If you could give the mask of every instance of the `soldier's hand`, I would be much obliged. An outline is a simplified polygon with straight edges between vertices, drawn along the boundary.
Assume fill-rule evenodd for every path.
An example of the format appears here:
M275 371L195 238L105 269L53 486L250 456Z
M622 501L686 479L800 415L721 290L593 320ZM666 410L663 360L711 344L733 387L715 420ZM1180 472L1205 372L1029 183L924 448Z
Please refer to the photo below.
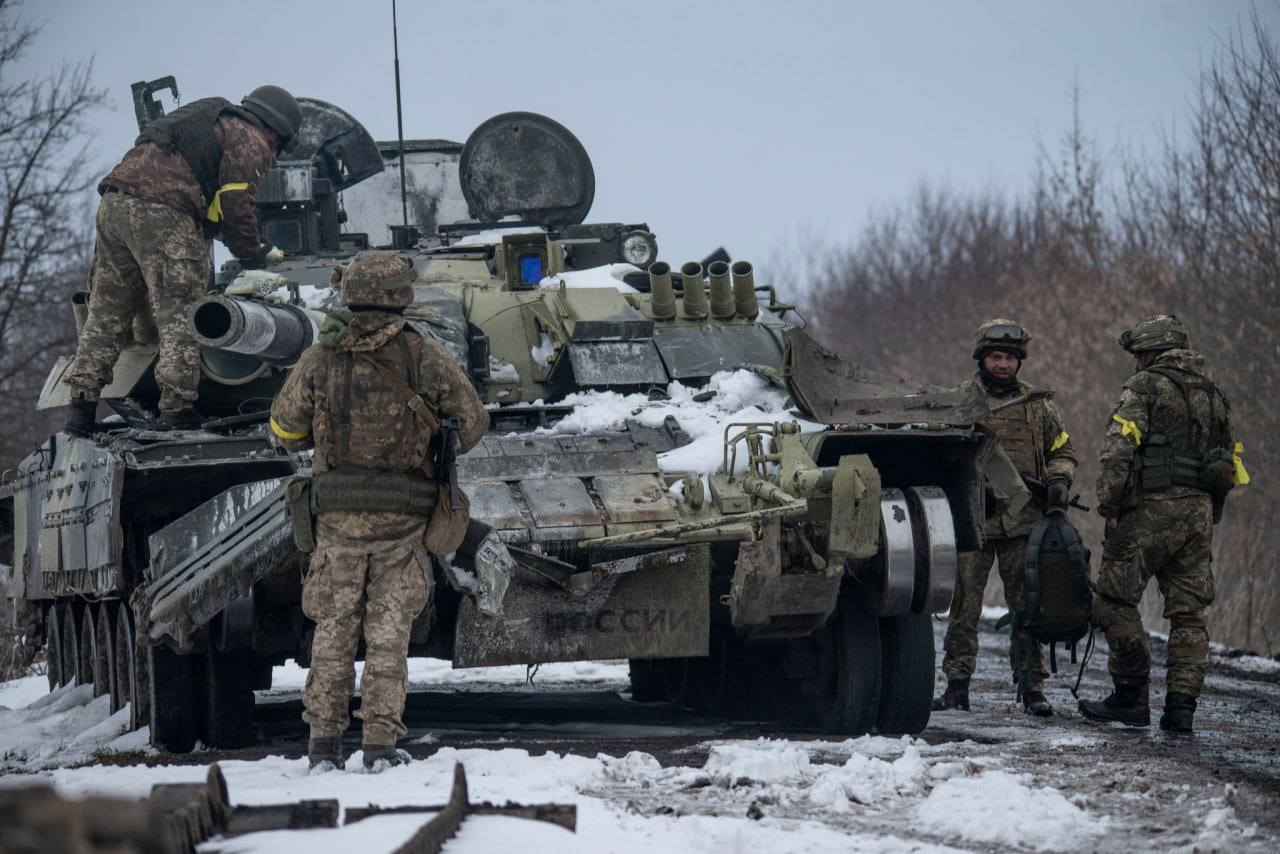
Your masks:
M1046 496L1046 504L1049 509L1065 509L1069 501L1069 489L1067 485L1060 481L1055 481L1048 484Z
M282 263L285 257L283 250L271 245L263 255L264 264L271 265Z

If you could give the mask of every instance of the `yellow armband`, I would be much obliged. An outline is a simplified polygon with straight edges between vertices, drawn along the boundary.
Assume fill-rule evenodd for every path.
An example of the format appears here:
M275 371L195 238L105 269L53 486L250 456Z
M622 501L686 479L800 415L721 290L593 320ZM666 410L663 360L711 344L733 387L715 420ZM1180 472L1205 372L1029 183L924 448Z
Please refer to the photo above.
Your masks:
M1122 436L1128 437L1132 438L1136 446L1140 446L1142 439L1142 433L1140 428L1132 421L1124 419L1118 414L1113 414L1112 420L1122 425Z
M250 187L250 183L240 182L225 184L217 190L212 201L208 207L206 215L207 220L213 222L221 222L223 218L223 213L221 203L221 196L223 192L230 191L248 191Z
M1050 446L1049 453L1054 453L1064 446L1069 440L1069 434L1065 431L1061 431L1054 440Z
M310 434L306 432L300 433L295 433L287 431L271 416L269 423L274 434L280 438L286 440L299 440L304 439Z

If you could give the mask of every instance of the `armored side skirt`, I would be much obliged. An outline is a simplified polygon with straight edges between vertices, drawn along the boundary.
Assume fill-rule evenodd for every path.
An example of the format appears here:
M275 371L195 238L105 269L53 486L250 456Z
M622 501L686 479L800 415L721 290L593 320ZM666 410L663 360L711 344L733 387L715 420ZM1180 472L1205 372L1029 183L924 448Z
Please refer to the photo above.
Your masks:
M464 597L457 617L453 666L470 667L598 659L696 657L708 655L710 560L707 545L690 545L660 551L644 556L635 571L602 577L585 595L574 595L519 572L506 595L503 615L494 619L479 613L471 597Z

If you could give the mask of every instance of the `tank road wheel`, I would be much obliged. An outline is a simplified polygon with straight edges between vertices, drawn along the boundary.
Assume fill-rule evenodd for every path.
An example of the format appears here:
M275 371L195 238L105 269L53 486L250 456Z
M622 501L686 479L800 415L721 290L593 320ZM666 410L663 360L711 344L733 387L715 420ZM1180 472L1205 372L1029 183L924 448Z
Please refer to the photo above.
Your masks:
M238 748L253 744L255 740L252 724L255 701L253 683L255 675L256 657L252 652L226 652L210 649L206 655L203 670L206 693L205 700L201 705L203 738L209 746L221 748Z
M819 646L819 671L814 699L817 722L826 731L857 736L869 733L875 723L880 703L881 681L881 637L879 621L866 607L844 595L828 624L816 636Z
M665 691L659 662L651 659L629 659L629 670L632 700L638 702L653 702L665 699Z
M152 744L168 752L185 753L193 749L197 736L196 725L199 717L196 704L194 656L178 654L161 645L147 647L149 685L150 737Z
M116 620L116 602L104 601L96 605L97 613L95 621L95 653L94 670L95 692L101 686L102 692L110 695L110 707L113 714L121 708L119 687L117 683L115 662L116 654L115 638L113 626Z
M907 614L880 619L881 667L881 692L876 727L883 734L916 734L926 729L930 716L934 681L935 651L930 617L925 614Z
M62 634L61 655L61 684L65 686L76 682L79 653L78 625L73 607L67 603L59 606L61 630Z
M147 719L147 714L139 696L136 657L135 637L131 611L128 604L122 602L116 612L112 627L113 641L115 649L114 665L115 669L115 683L119 697L113 697L113 707L118 702L120 709L127 705L130 709L130 730L136 729L144 725Z
M50 692L64 683L62 676L62 643L61 612L57 605L49 605L45 615L45 629L46 633L45 646L46 672Z
M81 607L78 618L76 674L77 685L94 685L94 625L92 617L92 604L86 604Z

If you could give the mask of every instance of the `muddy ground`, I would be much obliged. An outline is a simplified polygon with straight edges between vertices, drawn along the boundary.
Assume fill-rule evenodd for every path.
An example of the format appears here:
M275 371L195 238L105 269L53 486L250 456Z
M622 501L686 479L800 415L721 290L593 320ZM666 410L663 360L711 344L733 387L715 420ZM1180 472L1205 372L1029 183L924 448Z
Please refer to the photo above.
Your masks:
M973 711L935 713L921 739L929 756L987 763L1030 776L1035 786L1052 786L1091 815L1107 817L1105 838L1080 841L1083 850L1280 850L1280 671L1252 668L1227 657L1215 656L1192 736L1173 736L1159 730L1094 724L1080 717L1070 692L1076 673L1064 654L1047 690L1057 712L1050 720L1027 717L1016 703L1007 668L1007 633L997 633L989 621L983 625L979 663L972 687ZM417 692L410 699L405 721L412 727L406 748L417 757L429 756L441 748L522 748L535 755L546 752L622 756L633 750L651 754L664 766L702 767L712 743L728 739L825 740L817 733L782 731L764 724L715 720L663 704L634 704L613 690L540 690L474 686L465 691ZM687 789L647 791L642 799L621 785L592 794L618 798L639 812L712 813L746 809L937 843L946 841L910 831L910 802L838 815L802 814L784 804ZM246 750L185 756L146 756L146 763L209 762L218 758L250 759L269 754L295 756L305 754L305 730L298 719L299 699L259 706L260 745ZM1102 640L1081 686L1081 697L1101 697L1109 688ZM1164 643L1154 638L1153 724L1163 700ZM814 761L844 761L839 750L826 759L820 747ZM946 624L934 625L939 649Z

